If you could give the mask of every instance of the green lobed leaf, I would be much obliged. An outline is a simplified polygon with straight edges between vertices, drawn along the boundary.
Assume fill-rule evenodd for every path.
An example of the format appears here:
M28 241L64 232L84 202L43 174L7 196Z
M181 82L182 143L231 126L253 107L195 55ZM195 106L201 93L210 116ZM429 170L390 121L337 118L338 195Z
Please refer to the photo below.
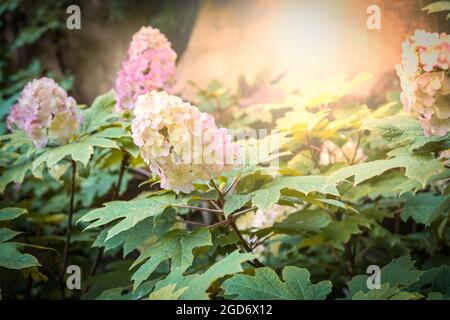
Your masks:
M211 266L203 273L192 274L185 276L178 272L170 273L167 278L159 282L156 286L156 288L164 288L173 284L177 290L185 288L181 295L176 299L201 300L208 299L208 295L206 292L212 283L225 276L235 274L243 271L241 264L246 261L250 260L254 258L253 254L247 253L239 253L238 251L234 251L226 256L222 259Z
M410 256L404 256L397 259L394 259L388 264L381 269L381 286L385 286L386 290L393 295L398 293L401 290L394 290L395 288L402 289L402 290L407 288L418 281L424 272L417 270ZM370 291L366 284L368 277L367 275L359 275L354 277L353 277L349 284L349 288L353 297L358 293L366 293ZM374 292L378 290L370 290Z
M5 268L18 270L26 268L31 267L41 266L38 261L35 257L29 254L24 254L19 251L23 244L12 242L4 242L0 244L0 267L5 267Z
M255 269L255 276L244 275L238 274L225 281L222 286L227 296L237 296L237 299L244 300L324 300L331 291L332 286L330 281L324 281L314 284L310 281L310 272L306 269L292 266L288 266L283 269L282 274L284 281L280 280L275 272L270 268L266 267Z
M176 285L177 284L171 284L156 290L149 294L149 300L176 300L180 298L180 296L189 288L185 287L181 288L175 291Z
M431 193L422 193L414 196L408 199L405 204L401 213L401 217L404 222L411 218L418 223L428 226L434 221L442 214L448 214L450 209L449 207L450 199L450 195L441 196Z
M417 300L423 297L423 296L417 293L402 291L398 288L394 287L390 287L389 284L383 284L380 289L376 289L365 292L360 291L355 294L352 298L352 300Z
M109 91L109 92L98 97L94 101L91 107L84 110L83 117L83 123L82 128L83 132L89 133L94 131L104 125L109 124L108 120L118 116L113 113L113 110L116 99L113 91Z
M327 183L333 185L339 182L344 181L350 177L354 176L354 184L355 186L373 177L380 175L389 170L396 168L405 168L405 175L411 179L415 179L424 187L430 177L436 173L444 169L442 163L435 159L431 155L419 154L415 154L403 148L392 150L389 154L393 158L356 164L336 171L329 176L328 175Z
M438 12L446 11L450 11L450 1L439 1L430 4L421 9L428 12L428 14Z
M10 229L6 228L0 228L0 243L3 242L4 242L13 238L16 236L22 232L20 232L14 231Z
M8 184L12 182L18 183L22 183L25 178L27 174L32 168L32 162L26 157L22 157L15 161L12 165L5 169L0 178L0 193L3 193Z
M99 246L104 247L104 251L107 252L120 246L123 246L123 255L124 257L141 245L151 236L161 237L168 231L175 221L175 210L172 208L167 208L162 214L146 218L138 223L133 227L123 231L106 240L110 229L106 229L101 232L92 246Z
M22 208L10 207L6 207L8 208L4 208L0 209L0 221L3 221L12 220L28 212L27 211L27 210Z
M33 163L33 170L40 166L41 164L46 163L48 167L52 167L60 161L70 156L72 160L81 162L86 167L94 151L94 147L105 148L112 148L119 149L117 143L109 138L117 137L117 133L111 136L107 136L110 131L105 132L101 132L88 136L83 137L78 141L53 148L47 148Z
M225 199L224 212L225 217L228 217L230 214L244 206L247 202L249 202L251 198L251 194L233 194L229 196L228 195Z
M160 263L168 259L171 259L171 272L182 274L192 264L194 257L192 253L192 250L197 247L208 246L212 245L211 236L208 229L204 228L200 228L191 232L184 230L173 230L169 232L148 249L142 252L138 259L132 264L131 269L142 263L143 263L133 275L132 279L134 282L134 291L145 280L149 277Z
M322 234L325 240L329 242L334 246L339 249L343 249L343 244L348 242L352 235L358 234L362 232L360 228L364 227L368 228L374 222L361 215L351 215L345 217L341 220L330 224L322 230Z
M313 210L303 210L289 215L287 218L280 222L275 223L273 227L277 232L284 233L295 233L314 232L318 232L332 222L332 220L328 213L324 211L319 209Z
M128 201L114 201L105 203L104 207L92 210L79 219L77 223L89 223L85 230L105 225L118 219L123 219L108 230L105 241L109 240L120 233L133 227L141 221L149 217L153 217L162 214L167 207L174 204L175 197L172 193L160 196L155 196L143 199L136 199Z
M329 194L339 196L339 193L336 188L335 184L327 183L327 177L323 176L296 176L290 177L284 176L286 177L280 177L266 184L260 189L252 193L252 204L261 209L266 210L270 208L270 206L278 201L281 195L281 190L286 189L291 189L306 194L306 195L312 192L317 192L325 194Z

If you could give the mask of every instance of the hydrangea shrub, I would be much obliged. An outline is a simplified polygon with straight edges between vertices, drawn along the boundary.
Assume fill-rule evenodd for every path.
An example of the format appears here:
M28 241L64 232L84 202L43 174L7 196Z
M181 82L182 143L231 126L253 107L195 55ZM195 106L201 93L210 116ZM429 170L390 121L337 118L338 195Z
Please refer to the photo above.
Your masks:
M377 108L350 105L340 99L368 77L359 74L354 79L324 86L314 84L314 90L296 93L265 103L250 100L216 81L206 89L198 87L201 110L172 92L176 55L165 35L151 27L143 27L133 38L114 90L98 97L88 106L79 105L54 80L47 78L36 79L26 85L7 119L10 132L0 138L0 203L0 273L2 295L19 299L34 298L141 300L146 299L297 299L301 300L346 299L449 299L447 258L450 241L449 207L450 201L449 172L448 35L418 31L404 43L402 62L397 68L402 90L401 99L392 98ZM67 266L78 266L83 274L82 290L66 290ZM376 265L381 269L381 284L376 290L369 289L367 267ZM239 136L230 134L236 127L256 134ZM267 147L266 141L276 141L278 145Z

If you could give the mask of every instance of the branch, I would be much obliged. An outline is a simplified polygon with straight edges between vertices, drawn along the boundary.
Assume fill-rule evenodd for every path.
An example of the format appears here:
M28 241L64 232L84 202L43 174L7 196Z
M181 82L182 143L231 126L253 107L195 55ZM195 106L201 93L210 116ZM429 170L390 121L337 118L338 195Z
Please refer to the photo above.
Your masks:
M224 211L215 209L207 208L198 207L186 205L177 205L173 207L190 209L194 210L203 211L214 213L224 213L222 212Z
M240 179L241 175L239 174L235 179L231 185L226 189L223 196L225 197L227 194L235 188Z
M259 246L263 244L268 240L274 236L275 236L275 233L272 233L270 234L256 242L252 245L252 249L254 249Z
M202 226L206 226L210 227L206 224L194 221L188 220L177 219L177 221L187 224Z
M72 222L74 207L75 186L76 168L76 161L71 160L72 173L70 191L70 196L68 212L68 222L66 235L66 239L63 254L63 262L59 277L60 287L60 291L62 299L66 299L65 292L64 275L68 262L68 255L70 247L71 234L72 230Z
M122 160L120 169L119 174L118 180L116 185L114 186L113 191L111 198L111 201L114 201L117 197L119 195L122 182L125 170L128 164L128 161L129 157L128 153L124 153Z
M311 158L314 163L321 173L323 173L323 171L313 152L315 146L313 146L310 140L307 128L305 128L305 135L306 141L310 151Z
M237 227L235 223L233 218L229 217L232 219L228 219L228 222L231 227L237 235L240 241L243 248L246 252L252 253L252 250L245 239L242 234ZM254 260L249 262L251 264L255 267L262 267L264 266L259 260L255 258Z
M241 211L236 212L232 214L232 217L235 218L238 216L248 212L253 211L257 209L256 207L252 207L250 208L241 210Z
M221 210L221 209L218 205L214 200L207 200L208 202L214 206L217 210Z
M210 181L213 187L219 195L219 199L222 206L224 205L224 195L222 191L220 190L212 178Z
M358 131L357 143L351 160L350 165L354 164L356 159L355 160L357 153L360 143L361 137L361 131Z

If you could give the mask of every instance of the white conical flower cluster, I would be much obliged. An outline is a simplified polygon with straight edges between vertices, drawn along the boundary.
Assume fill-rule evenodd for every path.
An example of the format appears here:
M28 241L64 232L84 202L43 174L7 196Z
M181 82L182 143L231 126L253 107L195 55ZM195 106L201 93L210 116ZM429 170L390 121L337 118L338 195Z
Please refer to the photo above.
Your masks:
M165 92L152 91L138 97L134 109L134 117L131 128L134 142L140 149L141 156L150 167L151 171L159 176L161 180L161 188L170 189L178 193L180 192L188 193L194 190L194 182L200 180L205 181L218 176L223 172L231 169L236 165L237 157L237 149L230 136L225 128L217 128L214 118L207 114L201 112L195 107L178 97L169 95Z

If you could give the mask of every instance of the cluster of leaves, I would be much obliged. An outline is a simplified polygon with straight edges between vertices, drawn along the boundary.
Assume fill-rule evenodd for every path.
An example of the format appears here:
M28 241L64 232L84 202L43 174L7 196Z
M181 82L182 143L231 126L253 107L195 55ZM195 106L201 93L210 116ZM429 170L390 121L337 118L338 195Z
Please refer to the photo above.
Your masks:
M417 120L403 114L399 102L395 100L377 108L339 102L343 94L323 88L313 94L288 96L282 103L260 105L271 117L283 144L282 150L270 150L267 159L279 158L280 167L274 168L264 162L257 165L244 165L212 181L197 184L195 192L177 196L170 191L158 189L157 180L147 171L131 138L128 118L113 112L115 98L112 92L98 97L89 107L79 106L84 118L83 127L72 143L37 150L22 132L16 131L0 137L2 152L0 186L2 197L0 248L0 277L3 298L25 298L33 296L55 298L62 296L86 299L307 299L343 298L350 299L449 299L449 258L450 228L448 224L450 201L448 182L450 170L438 155L450 147L450 137L425 137ZM348 157L345 162L322 164L318 161L322 143L329 140L341 147L349 138L357 142L355 148L362 149L367 158ZM240 219L252 219L255 210L269 212L274 205L287 209L290 213L262 228L238 227ZM78 264L82 269L83 289L79 291L60 290L67 264ZM372 264L383 266L381 273L381 289L367 290L365 268ZM368 77L363 75L340 84L341 91L349 90ZM71 211L76 224L69 228ZM279 118L274 112L278 110L286 110ZM68 229L71 235L69 245L66 238Z

